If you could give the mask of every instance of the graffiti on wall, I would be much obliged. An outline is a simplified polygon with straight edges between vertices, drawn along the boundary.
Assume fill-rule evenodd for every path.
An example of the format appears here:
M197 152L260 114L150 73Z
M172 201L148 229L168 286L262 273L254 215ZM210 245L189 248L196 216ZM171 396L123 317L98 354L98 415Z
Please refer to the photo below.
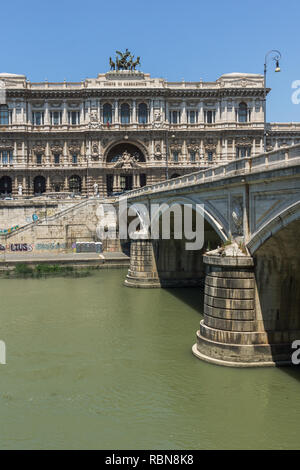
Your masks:
M0 234L6 234L11 233L20 228L20 226L18 225L14 225L16 226L13 226L7 229L0 229Z
M32 216L26 217L26 222L29 223L35 222L39 220L39 216L35 213L34 214L30 215Z
M0 244L0 250L1 252L5 251L18 252L31 252L33 249L33 245L25 243L17 243L15 244L7 244L6 246L2 244Z
M51 243L37 243L35 246L35 250L44 250L49 251L62 249L66 249L66 243L53 242Z
M67 246L66 243L52 242L48 243L36 243L38 244L20 243L8 244L6 245L0 244L0 252L32 252L33 250L40 251L66 250Z
M56 210L52 208L48 208L47 210L43 209L42 210L38 210L30 216L26 217L26 222L29 223L35 222L41 219L48 218L46 217L51 217L56 214Z

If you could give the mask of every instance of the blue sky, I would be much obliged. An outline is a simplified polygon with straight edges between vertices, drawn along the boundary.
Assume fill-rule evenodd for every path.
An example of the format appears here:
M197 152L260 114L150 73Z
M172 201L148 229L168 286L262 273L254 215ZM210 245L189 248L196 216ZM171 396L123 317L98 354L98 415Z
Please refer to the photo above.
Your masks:
M272 89L268 101L268 121L300 121L300 106L292 103L292 82L300 79L299 54L299 38L300 0L289 0L285 2L278 0L213 0L152 0L147 2L139 0L79 0L25 1L15 0L1 4L1 72L25 73L30 81L60 81L64 80L77 81L108 70L108 58L115 55L115 50L129 48L132 53L141 56L142 71L171 80L196 80L213 81L223 73L236 72L263 73L264 54L271 49L279 49L283 56L281 64L282 72L278 74L273 73L273 63L269 63L268 84Z

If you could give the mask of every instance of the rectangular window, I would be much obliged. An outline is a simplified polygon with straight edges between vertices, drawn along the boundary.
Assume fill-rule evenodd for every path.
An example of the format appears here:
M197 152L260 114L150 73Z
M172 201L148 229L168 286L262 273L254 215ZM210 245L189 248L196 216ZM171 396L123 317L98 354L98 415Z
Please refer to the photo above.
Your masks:
M32 114L32 121L33 125L39 126L44 124L44 112L36 111L35 110Z
M210 162L214 161L213 160L213 155L214 155L212 151L209 151L207 154L207 160Z
M190 160L191 162L195 162L196 158L196 154L195 151L191 151L190 154Z
M8 125L9 123L9 121L10 113L7 105L1 105L0 108L0 125Z
M77 164L77 155L72 155L72 164Z
M179 152L175 151L173 153L173 160L174 162L178 162L178 153Z
M206 110L204 111L204 115L205 123L206 123L210 124L215 123L215 116L216 112L213 110Z
M59 164L60 162L60 155L59 154L55 154L54 157L54 162L55 164Z
M170 123L175 124L181 123L180 122L180 111L170 111L169 115Z
M42 163L42 156L43 155L40 154L36 155L36 163L37 165L41 165Z
M50 114L51 125L60 125L62 122L62 112L60 111L51 111Z
M188 122L191 124L196 124L198 121L198 111L191 110L189 111L188 112Z
M80 112L78 111L69 111L68 114L68 123L71 125L76 125L80 124Z
M2 150L2 163L3 165L7 165L8 163L8 151L4 150L3 152Z
M252 156L251 155L251 147L237 147L236 151L236 155L237 159L248 157Z

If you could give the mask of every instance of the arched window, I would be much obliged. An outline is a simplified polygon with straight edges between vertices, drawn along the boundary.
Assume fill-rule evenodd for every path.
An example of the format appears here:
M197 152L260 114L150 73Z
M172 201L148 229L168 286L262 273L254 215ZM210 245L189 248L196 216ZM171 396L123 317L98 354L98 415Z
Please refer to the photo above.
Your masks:
M8 125L9 123L9 113L8 106L6 105L0 105L0 125Z
M104 124L111 124L112 122L112 108L111 104L107 103L105 103L103 107L103 120Z
M247 122L247 104L243 102L239 104L238 115L238 122L243 123Z
M34 178L34 194L41 194L45 192L46 190L46 182L45 177L44 177L40 175Z
M124 124L129 124L130 122L130 108L128 104L127 103L123 103L121 106L121 123Z
M81 178L77 175L72 175L69 180L69 190L75 193L80 193L81 191Z
M170 179L173 179L179 177L181 176L177 173L175 173L171 175Z
M12 179L8 176L3 176L0 180L0 194L2 194L7 195L12 193Z
M140 103L138 107L138 122L141 124L146 124L148 120L148 112L147 105L144 103Z

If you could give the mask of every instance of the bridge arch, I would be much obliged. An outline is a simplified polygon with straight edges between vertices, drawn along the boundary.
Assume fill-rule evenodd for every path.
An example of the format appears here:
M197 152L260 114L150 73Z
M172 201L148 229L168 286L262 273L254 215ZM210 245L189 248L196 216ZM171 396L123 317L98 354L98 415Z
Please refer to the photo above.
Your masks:
M162 202L162 201L156 202L160 204L165 203L166 205L162 211L157 211L153 218L154 223L157 222L157 217L158 217L167 210L167 206L171 206L173 204L178 204L183 207L185 204L189 204L193 206L194 210L200 214L200 215L204 215L204 218L215 231L219 237L222 242L228 240L228 235L222 226L218 221L218 216L214 212L210 210L210 211L206 209L204 201L200 200L199 199L196 203L192 198L185 197L174 197ZM203 207L203 211L196 205Z
M300 201L298 201L286 208L279 214L274 217L256 232L252 237L248 243L247 246L251 255L254 255L267 240L276 235L279 231L288 226L295 221L300 220Z
M191 229L195 232L194 215L197 211L204 219L204 245L198 249L195 240L186 239L183 225L181 225L181 235L177 238L174 231L174 220L172 212L170 216L170 232L167 238L162 237L160 229L154 238L150 231L142 230L138 239L131 239L131 262L126 282L126 286L145 287L145 281L148 287L166 286L165 287L200 285L204 278L203 252L207 249L213 249L228 238L214 216L206 210L203 211L198 201L198 207L194 200L184 197L175 197L164 201L154 200L150 201L158 206L152 214L150 207L136 202L130 205L131 217L134 212L137 219L134 226L139 226L138 230L143 228L143 206L148 217L148 225L151 219L151 228L159 228L164 214L177 204L180 208L187 204L191 205L193 217ZM182 224L184 214L181 210L180 219ZM126 205L123 210L123 216L128 208ZM197 242L202 240L196 238Z
M256 302L256 313L258 322L262 322L263 328L266 332L270 346L273 359L276 362L290 359L291 343L300 337L300 252L298 247L300 228L300 200L285 209L257 232L248 243L248 248L254 260L254 271L257 289Z

